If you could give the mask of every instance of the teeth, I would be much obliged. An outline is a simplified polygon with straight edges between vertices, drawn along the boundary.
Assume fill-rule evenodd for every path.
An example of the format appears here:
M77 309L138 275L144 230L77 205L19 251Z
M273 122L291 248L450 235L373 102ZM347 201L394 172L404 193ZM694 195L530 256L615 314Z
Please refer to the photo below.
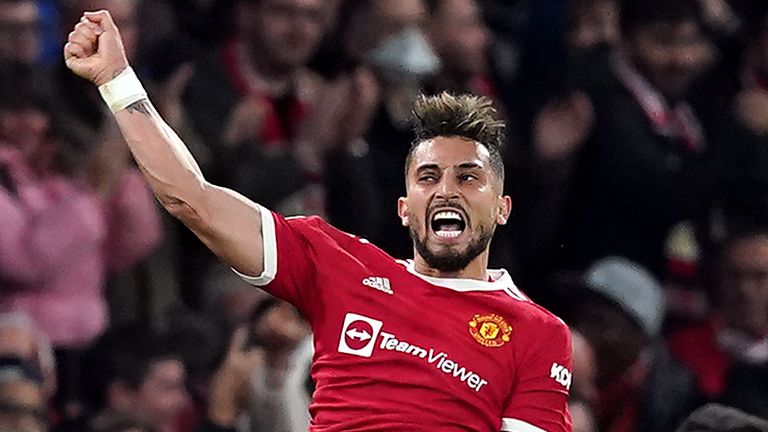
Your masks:
M461 233L461 231L438 231L437 230L436 235L443 238L454 238L458 237Z
M456 220L460 221L462 220L461 216L458 212L452 211L444 211L437 213L433 218L433 220Z
M432 226L436 235L441 238L448 239L458 238L463 232L465 223L462 216L459 212L451 210L445 210L435 213L432 220Z

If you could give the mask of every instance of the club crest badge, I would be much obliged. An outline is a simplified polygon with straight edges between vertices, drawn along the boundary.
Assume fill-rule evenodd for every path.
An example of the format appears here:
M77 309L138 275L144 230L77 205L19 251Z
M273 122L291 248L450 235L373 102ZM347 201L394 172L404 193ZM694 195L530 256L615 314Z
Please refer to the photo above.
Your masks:
M495 314L476 314L469 322L469 332L477 342L486 347L499 347L510 341L510 335L513 329L506 321L503 317Z

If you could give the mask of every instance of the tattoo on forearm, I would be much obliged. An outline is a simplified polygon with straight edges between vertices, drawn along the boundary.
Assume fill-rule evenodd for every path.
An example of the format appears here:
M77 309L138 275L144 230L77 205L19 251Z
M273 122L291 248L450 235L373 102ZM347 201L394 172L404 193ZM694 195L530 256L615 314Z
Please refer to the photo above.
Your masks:
M145 115L150 116L152 112L152 107L148 100L144 99L132 103L125 109L130 113L138 112Z

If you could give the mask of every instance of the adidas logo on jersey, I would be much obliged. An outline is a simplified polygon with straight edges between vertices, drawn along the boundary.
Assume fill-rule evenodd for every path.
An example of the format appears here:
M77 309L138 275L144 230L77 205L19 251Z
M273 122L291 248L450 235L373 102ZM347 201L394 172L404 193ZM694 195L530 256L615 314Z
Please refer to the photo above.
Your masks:
M378 290L386 293L391 295L395 294L391 288L390 281L388 278L376 277L368 277L363 280L362 283L364 285Z

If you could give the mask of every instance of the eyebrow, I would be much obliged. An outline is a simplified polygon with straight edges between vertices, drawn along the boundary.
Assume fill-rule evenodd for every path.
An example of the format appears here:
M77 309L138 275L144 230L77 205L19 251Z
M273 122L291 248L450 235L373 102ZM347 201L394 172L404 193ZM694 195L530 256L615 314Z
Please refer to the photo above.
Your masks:
M461 169L482 169L482 165L479 164L475 162L466 162L459 164L457 167Z
M440 169L439 165L431 163L429 164L424 164L417 167L415 171L417 173L428 170L438 170Z
M455 166L459 169L465 170L478 169L482 169L483 167L482 165L476 162L464 162ZM440 170L440 165L433 163L429 163L418 166L415 171L417 173L422 172L428 170Z

